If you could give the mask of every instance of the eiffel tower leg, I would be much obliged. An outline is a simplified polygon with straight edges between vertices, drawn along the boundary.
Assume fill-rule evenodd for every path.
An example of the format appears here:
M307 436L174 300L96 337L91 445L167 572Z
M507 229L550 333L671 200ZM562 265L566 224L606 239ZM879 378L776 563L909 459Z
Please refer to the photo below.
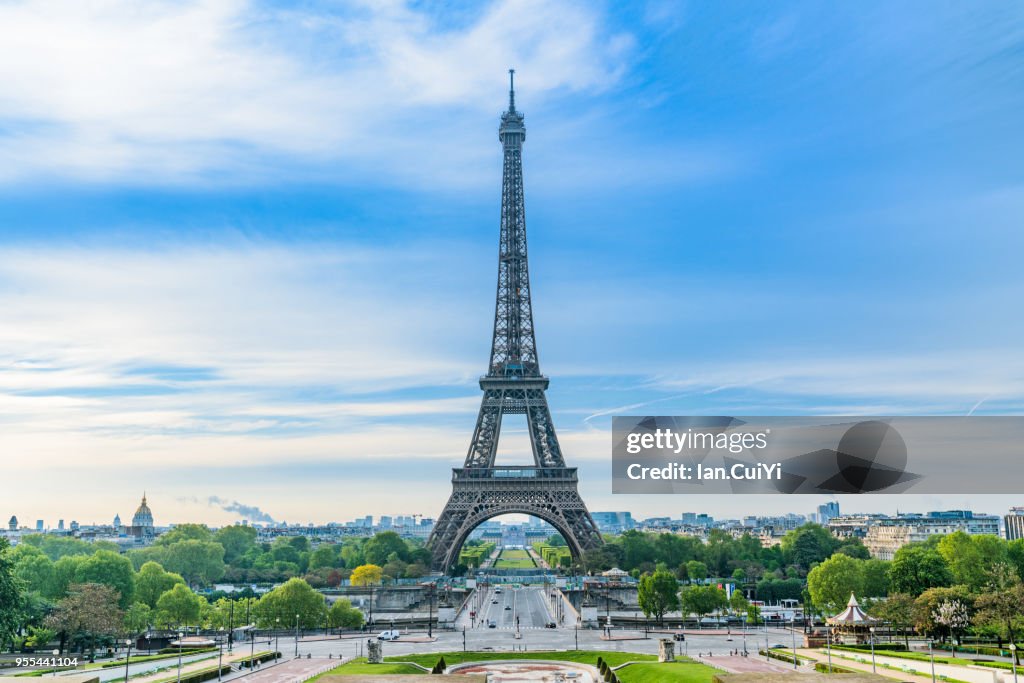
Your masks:
M554 426L544 392L540 390L529 390L527 394L527 416L532 448L536 462L539 467L565 467L564 461L556 435Z
M485 391L466 461L466 467L493 467L497 449L498 437L500 431L503 411L502 410L504 399L502 391L493 389Z

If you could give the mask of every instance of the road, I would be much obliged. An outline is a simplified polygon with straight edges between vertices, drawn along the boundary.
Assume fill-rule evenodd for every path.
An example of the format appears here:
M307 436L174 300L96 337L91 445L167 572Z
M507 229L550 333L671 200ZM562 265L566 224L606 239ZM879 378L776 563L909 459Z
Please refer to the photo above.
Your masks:
M552 620L546 605L544 588L538 587L524 587L517 589L511 587L489 588L483 593L476 619L468 617L457 624L461 627L474 628L487 628L493 620L497 629L514 630L518 627L521 630L543 628Z

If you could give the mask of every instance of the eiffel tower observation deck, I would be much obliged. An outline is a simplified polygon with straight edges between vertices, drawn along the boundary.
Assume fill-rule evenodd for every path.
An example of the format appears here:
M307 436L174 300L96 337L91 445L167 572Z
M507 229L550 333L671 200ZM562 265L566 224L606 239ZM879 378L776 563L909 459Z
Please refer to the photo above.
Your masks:
M512 513L532 515L550 523L564 537L574 557L579 558L584 550L599 546L602 541L595 524L578 492L577 469L566 467L545 395L550 381L540 371L534 327L528 265L522 161L522 150L526 135L524 115L515 108L514 71L510 70L509 109L502 113L498 134L503 150L502 189L496 303L491 351L487 372L480 380L483 397L476 425L463 468L452 469L453 492L427 543L432 552L434 569L448 571L457 563L459 552L472 530L489 518ZM500 466L495 463L502 419L507 414L526 415L534 464L530 466Z

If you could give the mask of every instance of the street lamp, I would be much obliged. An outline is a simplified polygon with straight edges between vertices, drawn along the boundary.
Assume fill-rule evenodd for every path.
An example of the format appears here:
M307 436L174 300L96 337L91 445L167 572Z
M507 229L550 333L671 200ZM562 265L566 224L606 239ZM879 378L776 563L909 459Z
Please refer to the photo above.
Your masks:
M251 644L251 649L249 667L250 672L252 672L254 663L254 656L255 634L255 624L249 624L249 633Z
M295 625L295 658L298 658L299 634L299 621L300 615L296 613L295 618L296 618Z
M126 657L125 674L125 683L127 683L129 679L129 665L131 652L132 642L131 638L124 641L128 648Z
M54 676L56 676L56 672L59 664L58 659L61 652L59 649L53 649L52 653L54 657L54 666L52 674ZM127 683L127 676L126 678L126 683Z
M234 600L232 599L229 606L229 615L228 638L228 647L229 655L232 651L234 630L233 625L233 614Z
M877 673L876 667L875 650L875 626L869 627L871 647L872 659L872 667L873 673Z
M936 679L935 667L933 645L931 638L929 638L929 653L931 665L931 671L932 683L935 683Z
M179 655L178 662L177 683L180 683L181 679L182 657L182 641L184 636L184 632L178 632Z
M797 656L796 652L795 629L795 612L791 618L791 632L792 646L793 666L794 670L797 669Z
M1009 648L1011 652L1011 661L1014 679L1014 683L1017 683L1017 666L1016 653L1017 647L1015 643L1010 643Z
M218 681L222 681L222 675L223 671L222 667L223 651L224 637L224 633L225 629L222 627L219 629L220 637L218 640L219 651L218 658ZM126 678L126 683L127 683L127 676Z
M275 665L278 661L279 650L278 648L279 638L280 620L280 616L275 619L275 636L274 657Z
M829 629L826 631L827 645L828 667L830 675L832 672L831 647L831 643L834 636L834 629Z

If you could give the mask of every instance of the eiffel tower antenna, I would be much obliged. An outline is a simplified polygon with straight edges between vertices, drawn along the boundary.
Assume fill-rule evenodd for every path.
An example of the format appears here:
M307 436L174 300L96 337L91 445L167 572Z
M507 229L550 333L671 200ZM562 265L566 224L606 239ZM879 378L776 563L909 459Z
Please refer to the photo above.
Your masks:
M473 529L486 520L504 514L515 513L535 516L551 524L563 536L573 556L579 560L584 550L602 545L600 533L578 492L577 469L566 467L546 398L549 379L541 373L535 336L528 265L522 163L522 147L526 137L523 114L514 109L514 69L510 69L509 109L501 114L498 134L503 150L502 196L499 238L498 280L491 352L486 374L479 379L483 397L477 421L463 467L452 470L453 493L428 539L434 569L447 571L457 563L459 551ZM502 420L504 414L526 415L533 459L533 466L497 466L495 461Z
M514 91L514 77L515 69L511 68L509 70L510 80L509 103L509 112L515 112Z

